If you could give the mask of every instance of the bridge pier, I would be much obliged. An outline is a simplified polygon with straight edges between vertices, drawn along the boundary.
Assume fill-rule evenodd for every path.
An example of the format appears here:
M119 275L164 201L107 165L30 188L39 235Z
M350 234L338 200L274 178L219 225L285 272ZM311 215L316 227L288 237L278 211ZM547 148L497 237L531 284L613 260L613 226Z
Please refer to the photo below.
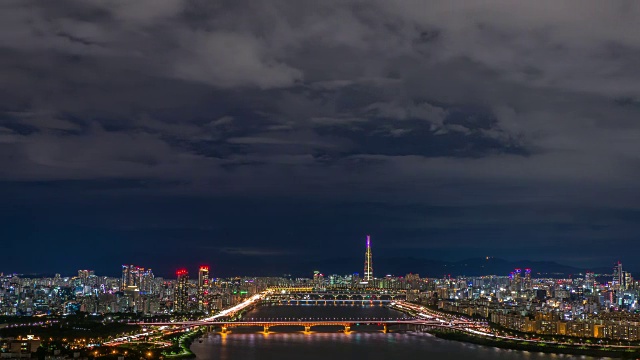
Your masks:
M383 331L384 333L388 333L388 325L385 323L383 326Z
M265 334L268 334L269 332L269 327L268 325L264 325L263 328Z
M305 333L309 333L311 328L311 326L309 325L305 325Z
M222 326L221 328L221 332L222 334L226 334L228 330L227 326Z
M344 327L344 331L345 333L349 333L350 331L350 326L349 324L345 324Z

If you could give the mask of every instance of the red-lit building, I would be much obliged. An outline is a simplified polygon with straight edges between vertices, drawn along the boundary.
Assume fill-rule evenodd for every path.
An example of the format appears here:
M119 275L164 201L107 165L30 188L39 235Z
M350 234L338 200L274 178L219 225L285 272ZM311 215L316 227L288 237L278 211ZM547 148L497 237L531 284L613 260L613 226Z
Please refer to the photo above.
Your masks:
M183 313L188 312L189 308L189 277L187 269L181 269L176 272L177 276L176 289L175 293L174 308L174 312Z
M205 311L205 312L209 310L208 302L208 296L210 291L209 268L208 266L202 266L199 268L198 285L198 310L201 311Z

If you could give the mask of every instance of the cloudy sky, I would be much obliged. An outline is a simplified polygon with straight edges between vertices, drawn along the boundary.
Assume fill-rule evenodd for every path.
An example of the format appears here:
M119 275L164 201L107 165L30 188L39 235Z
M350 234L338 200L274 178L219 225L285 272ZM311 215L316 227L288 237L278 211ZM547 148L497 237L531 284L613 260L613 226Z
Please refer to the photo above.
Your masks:
M608 266L618 259L640 270L640 35L640 3L636 1L376 1L59 0L55 1L5 0L0 5L0 237L4 255L0 271L71 272L80 267L115 273L121 263L134 263L167 273L178 267L210 263L217 274L268 271L311 271L305 263L342 259L358 271L362 266L364 235L372 234L375 256L457 260L486 254L511 260L552 260L578 266Z

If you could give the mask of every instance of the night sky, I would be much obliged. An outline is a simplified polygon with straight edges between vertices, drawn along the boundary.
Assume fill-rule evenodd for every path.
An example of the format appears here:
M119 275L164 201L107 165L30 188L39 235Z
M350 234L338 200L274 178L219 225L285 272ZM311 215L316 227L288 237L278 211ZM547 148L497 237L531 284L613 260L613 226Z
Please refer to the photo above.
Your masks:
M365 235L372 235L375 275L396 270L375 268L375 259L407 257L456 261L485 255L516 260L554 261L578 267L608 267L619 259L630 269L640 269L640 2L636 1L368 1L55 0L2 0L0 10L0 272L72 273L81 268L95 269L98 274L117 274L121 264L134 263L167 275L177 268L211 264L213 275L309 273L324 262L362 271Z

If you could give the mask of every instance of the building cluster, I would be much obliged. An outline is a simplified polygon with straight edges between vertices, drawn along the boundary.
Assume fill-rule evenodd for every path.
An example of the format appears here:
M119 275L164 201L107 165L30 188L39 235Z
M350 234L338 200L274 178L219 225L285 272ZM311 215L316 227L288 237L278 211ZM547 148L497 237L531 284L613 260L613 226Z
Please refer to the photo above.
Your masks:
M254 277L212 278L208 266L198 267L197 276L191 277L188 269L178 269L174 280L155 276L152 270L133 265L123 265L121 277L98 276L92 270L79 270L77 276L62 276L58 274L53 277L35 278L12 274L0 277L0 315L28 316L39 315L62 315L82 312L96 314L119 313L141 313L146 315L198 313L211 314L240 302L249 297L270 287L313 287L319 290L376 289L398 291L411 290L415 293L426 290L428 282L415 274L409 274L405 277L387 276L380 278L371 278L366 282L358 274L340 275L334 274L325 276L316 270L310 278L278 277Z
M185 313L200 313L209 314L234 305L249 297L271 286L281 286L295 283L292 279L261 277L210 278L208 266L199 267L197 279L190 279L187 269L178 270L175 280L155 276L151 270L132 265L123 265L121 277L98 276L92 270L79 270L77 276L32 277L13 274L5 275L0 274L0 315L17 316L52 315L72 314L82 312L95 314L120 313L141 313L147 315Z
M89 313L134 313L148 315L175 314L211 314L240 302L271 287L313 287L317 292L337 290L365 290L404 292L408 301L425 303L443 310L486 319L507 329L532 333L640 341L640 283L632 278L620 262L616 263L611 274L596 274L589 272L566 279L534 277L531 269L516 269L507 276L497 276L422 278L418 275L374 277L371 240L367 235L364 274L325 275L315 270L310 278L276 277L251 277L219 278L211 277L209 266L199 266L196 276L191 277L188 269L177 269L175 280L155 276L151 269L133 265L122 265L120 277L97 276L92 270L79 270L77 276L63 277L58 274L53 277L37 278L14 275L0 276L0 315L25 315Z
M509 276L492 276L436 280L427 292L423 293L423 300L431 302L442 310L484 318L507 329L538 334L572 336L594 338L606 338L619 340L640 341L640 310L638 300L640 293L640 283L634 280L629 272L623 271L621 263L616 263L611 275L598 275L590 272L568 279L532 278L528 269L523 274L518 268Z
M33 335L28 335L23 337L21 336L13 338L0 339L0 358L4 359L27 358L31 358L32 353L36 352L41 343L41 339Z

